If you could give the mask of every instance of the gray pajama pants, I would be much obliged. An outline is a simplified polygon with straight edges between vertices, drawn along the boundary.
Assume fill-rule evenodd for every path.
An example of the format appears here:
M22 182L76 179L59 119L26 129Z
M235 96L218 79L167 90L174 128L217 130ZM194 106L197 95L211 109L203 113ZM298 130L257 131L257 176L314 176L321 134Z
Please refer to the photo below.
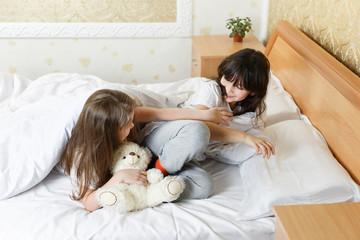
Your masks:
M166 121L153 130L144 138L142 144L149 148L153 153L158 156L162 165L167 171L170 174L175 174L181 177L185 182L186 186L184 191L181 195L179 199L198 199L207 198L213 192L214 186L213 180L209 173L202 169L196 160L196 157L203 153L209 142L210 136L210 132L207 126L199 121L187 120Z

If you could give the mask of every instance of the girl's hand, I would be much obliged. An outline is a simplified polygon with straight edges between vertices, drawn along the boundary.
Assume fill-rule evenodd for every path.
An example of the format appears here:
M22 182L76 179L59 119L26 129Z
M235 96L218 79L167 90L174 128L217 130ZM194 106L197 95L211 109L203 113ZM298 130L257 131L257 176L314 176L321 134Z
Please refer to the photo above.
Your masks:
M245 142L244 143L251 146L255 148L256 152L256 154L260 154L261 153L263 157L269 159L271 155L275 155L275 151L272 144L265 140L254 136L249 134L247 134L245 138Z
M119 183L135 184L145 186L147 186L147 172L142 170L132 169L122 169L124 170L120 170L117 172L115 174L109 181L113 181L111 182L115 185Z
M228 111L226 107L217 107L206 110L209 112L209 121L211 121L218 124L222 124L228 126L230 126L229 121L230 121L234 120L231 118L233 115L233 113Z

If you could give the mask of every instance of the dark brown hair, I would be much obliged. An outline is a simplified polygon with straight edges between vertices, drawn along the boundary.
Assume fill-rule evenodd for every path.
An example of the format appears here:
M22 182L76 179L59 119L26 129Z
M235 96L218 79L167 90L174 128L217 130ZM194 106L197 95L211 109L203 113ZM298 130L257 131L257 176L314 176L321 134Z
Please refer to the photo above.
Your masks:
M124 93L115 90L103 89L95 92L89 97L84 105L77 122L74 128L60 161L60 165L69 176L71 173L71 169L75 167L76 182L79 188L78 192L73 192L72 199L77 200L81 200L90 186L100 187L106 183L110 177L109 167L111 163L114 149L121 144L120 133L122 129L131 119L131 114L135 108L135 104L134 100Z
M254 93L254 95L249 95L243 100L236 103L236 110L234 111L234 115L240 115L247 112L256 112L257 117L265 111L266 107L265 102L264 102L269 81L270 68L270 64L267 58L262 52L247 48L235 53L225 58L218 68L218 76L216 80L221 89L222 96L225 96L226 92L225 88L220 83L222 76L228 81L233 82L233 85Z

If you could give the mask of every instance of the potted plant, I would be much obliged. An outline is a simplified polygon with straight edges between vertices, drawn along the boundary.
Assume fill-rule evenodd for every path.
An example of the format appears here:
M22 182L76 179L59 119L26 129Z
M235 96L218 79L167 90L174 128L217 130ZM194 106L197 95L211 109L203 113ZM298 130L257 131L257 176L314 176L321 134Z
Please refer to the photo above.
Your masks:
M235 17L237 18L231 18L227 20L226 27L231 30L229 37L231 37L237 42L242 42L243 39L248 32L252 29L252 25L251 20L249 17L243 18Z

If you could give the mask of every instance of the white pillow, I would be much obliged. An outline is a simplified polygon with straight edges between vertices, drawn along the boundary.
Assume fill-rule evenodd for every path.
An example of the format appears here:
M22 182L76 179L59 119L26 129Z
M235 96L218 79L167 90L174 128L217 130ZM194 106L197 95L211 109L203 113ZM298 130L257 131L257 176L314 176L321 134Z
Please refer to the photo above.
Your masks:
M59 96L47 96L40 100L23 108L19 109L6 117L0 119L0 130L1 134L0 141L0 154L1 158L0 165L0 200L8 198L20 193L34 186L46 177L59 160L80 112L87 96L68 98L69 99Z
M289 93L285 91L279 79L275 75L271 74L270 83L268 90L268 93L265 100L267 108L266 115L265 126L269 126L278 122L287 120L300 119L301 115L300 110Z
M255 156L243 163L240 167L240 174L246 196L242 199L238 213L239 220L251 220L273 215L272 206L277 205L312 204L358 201L359 201L359 186L354 182L346 171L333 156L321 135L314 127L300 120L288 120L273 125L264 129L264 133L274 142L276 154L269 159L264 159L260 156Z

